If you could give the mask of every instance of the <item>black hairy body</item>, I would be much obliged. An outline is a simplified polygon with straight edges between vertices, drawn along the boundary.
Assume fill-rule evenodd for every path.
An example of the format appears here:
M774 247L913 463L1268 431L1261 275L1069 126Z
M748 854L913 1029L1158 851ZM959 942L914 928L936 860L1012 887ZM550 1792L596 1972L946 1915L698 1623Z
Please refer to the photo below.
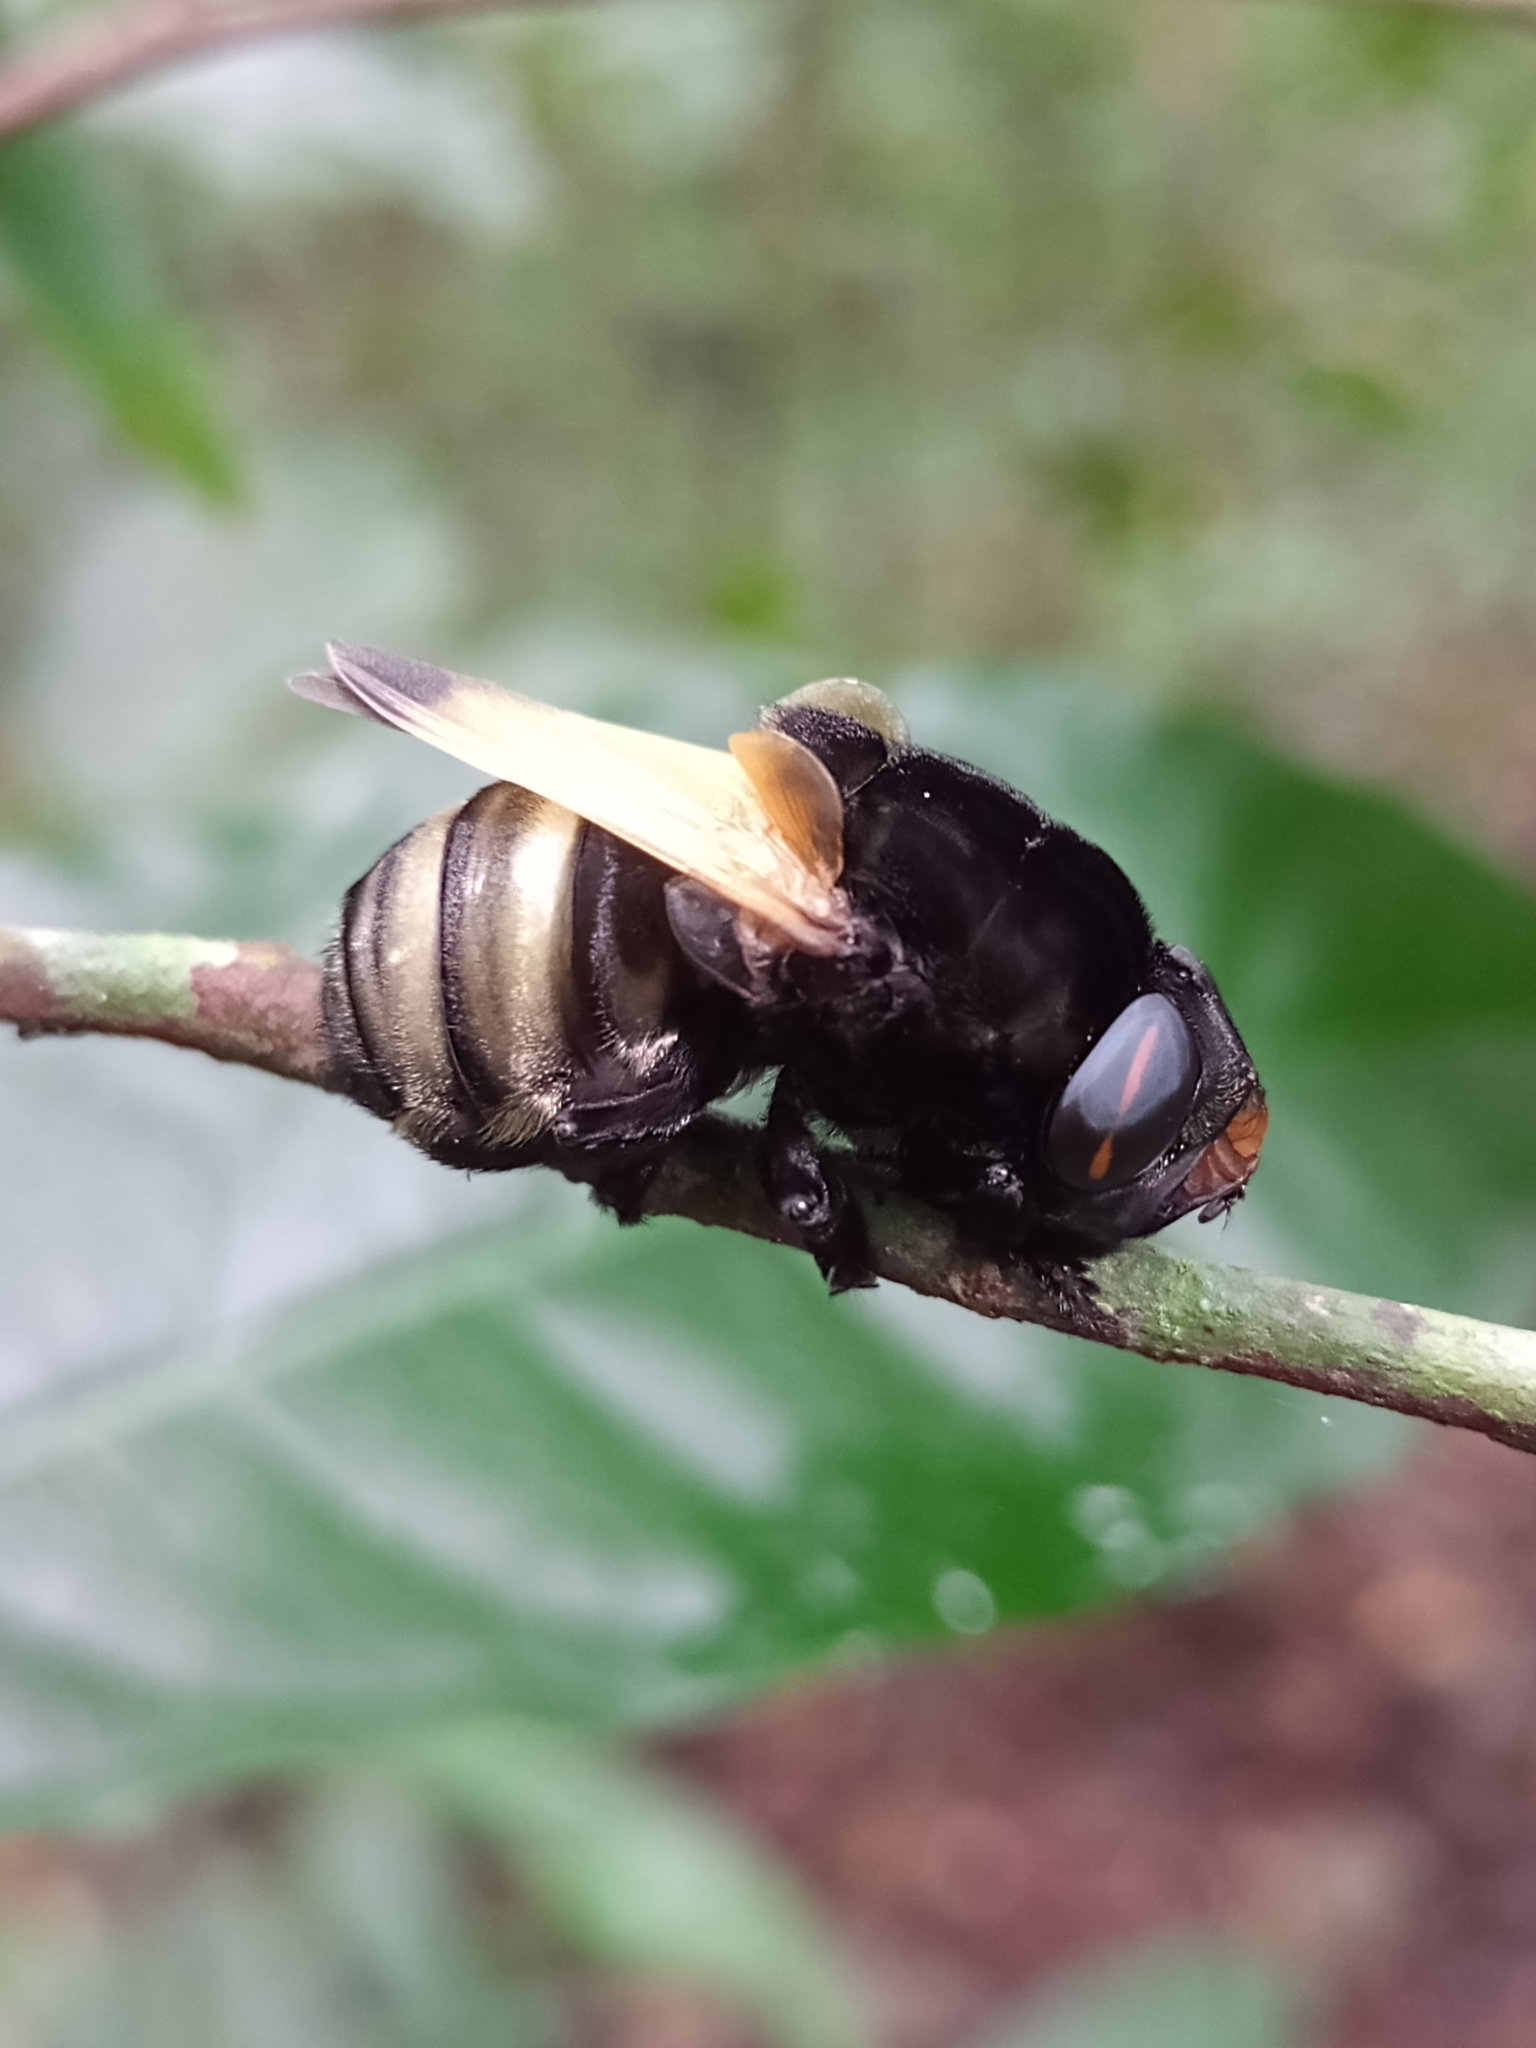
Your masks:
M799 951L722 896L547 800L501 782L404 838L351 891L326 973L326 1029L348 1092L437 1159L479 1171L556 1164L624 1214L673 1140L710 1105L767 1071L777 1076L761 1142L767 1191L838 1286L866 1279L860 1220L840 1188L839 1147L882 1160L901 1187L956 1214L982 1247L1057 1261L1142 1234L1197 1206L1215 1214L1240 1195L1262 1139L1262 1098L1250 1060L1200 962L1157 941L1137 890L1106 853L978 769L904 744L839 711L790 698L764 721L824 764L841 798L842 889L850 935L834 954ZM1113 1051L1117 1019L1153 1019L1131 1052ZM1096 1109L1088 1056L1099 1045L1113 1101ZM1127 1122L1159 1088L1140 1139Z

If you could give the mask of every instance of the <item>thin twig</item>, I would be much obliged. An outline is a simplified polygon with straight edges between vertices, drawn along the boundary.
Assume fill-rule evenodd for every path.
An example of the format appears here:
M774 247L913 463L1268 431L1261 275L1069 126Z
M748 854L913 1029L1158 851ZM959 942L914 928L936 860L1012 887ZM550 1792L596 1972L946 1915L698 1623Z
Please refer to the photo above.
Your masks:
M1074 1296L1020 1262L1000 1264L965 1244L951 1220L903 1195L872 1169L853 1168L854 1186L868 1217L875 1269L882 1277L990 1317L1032 1322L1151 1358L1257 1376L1472 1430L1523 1450L1536 1450L1536 1334L1238 1269L1173 1258L1142 1242L1124 1247L1087 1268L1092 1287ZM318 968L281 946L148 935L121 937L0 929L0 1018L24 1034L100 1032L156 1038L322 1087L334 1086L321 1030ZM793 1239L762 1193L752 1131L721 1119L703 1119L673 1148L646 1195L645 1213L674 1215L784 1243Z
M250 41L345 26L416 21L473 12L564 4L562 0L144 0L92 19L0 64L0 140L7 139L118 89L145 74Z
M87 1032L153 1038L317 1086L331 1085L321 1027L319 969L285 946L266 942L228 942L162 935L100 935L0 927L0 1022L15 1024L23 1037Z
M0 64L0 142L113 92L145 74L223 50L237 43L353 25L408 22L490 10L571 4L569 0L139 0L139 4L109 11ZM1410 4L1536 20L1536 0L1347 0L1353 5Z

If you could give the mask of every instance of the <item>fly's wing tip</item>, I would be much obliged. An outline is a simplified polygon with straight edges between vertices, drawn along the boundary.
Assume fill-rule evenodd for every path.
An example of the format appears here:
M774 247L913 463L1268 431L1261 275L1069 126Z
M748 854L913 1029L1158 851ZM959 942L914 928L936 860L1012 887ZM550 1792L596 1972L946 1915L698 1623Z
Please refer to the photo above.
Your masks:
M360 705L343 679L335 673L303 672L288 678L288 688L300 697L326 708L350 714L363 714L364 707Z
M399 724L393 701L402 698L411 703L429 702L441 692L445 673L410 660L351 643L329 642L325 647L330 669L291 676L289 686L299 696L328 708L369 718L384 724Z
M448 670L408 657L350 643L332 642L327 644L327 655L337 675L361 693L391 693L423 708L435 708L462 686L459 678Z

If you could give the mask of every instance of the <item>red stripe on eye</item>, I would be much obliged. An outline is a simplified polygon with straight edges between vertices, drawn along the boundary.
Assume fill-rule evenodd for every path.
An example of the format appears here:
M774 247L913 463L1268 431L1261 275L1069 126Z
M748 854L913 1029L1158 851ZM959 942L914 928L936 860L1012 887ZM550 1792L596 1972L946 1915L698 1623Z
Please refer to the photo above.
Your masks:
M1159 1034L1159 1025L1154 1022L1143 1033L1126 1076L1119 1102L1119 1112L1122 1117L1135 1100L1150 1064Z
M1102 1180L1108 1172L1112 1162L1114 1141L1113 1136L1108 1136L1103 1140L1095 1153L1088 1170L1090 1180L1097 1182Z

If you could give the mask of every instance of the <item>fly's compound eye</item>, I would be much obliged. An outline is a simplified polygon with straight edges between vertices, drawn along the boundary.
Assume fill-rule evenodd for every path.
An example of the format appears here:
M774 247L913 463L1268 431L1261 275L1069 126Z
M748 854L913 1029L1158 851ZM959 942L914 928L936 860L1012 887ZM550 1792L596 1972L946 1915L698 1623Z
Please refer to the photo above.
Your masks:
M1088 1190L1119 1188L1130 1182L1176 1138L1187 1116L1199 1076L1199 1063L1190 1034L1176 1007L1165 996L1150 994L1135 1000L1121 1013L1070 1078L1051 1120L1045 1146L1047 1165L1066 1184Z

